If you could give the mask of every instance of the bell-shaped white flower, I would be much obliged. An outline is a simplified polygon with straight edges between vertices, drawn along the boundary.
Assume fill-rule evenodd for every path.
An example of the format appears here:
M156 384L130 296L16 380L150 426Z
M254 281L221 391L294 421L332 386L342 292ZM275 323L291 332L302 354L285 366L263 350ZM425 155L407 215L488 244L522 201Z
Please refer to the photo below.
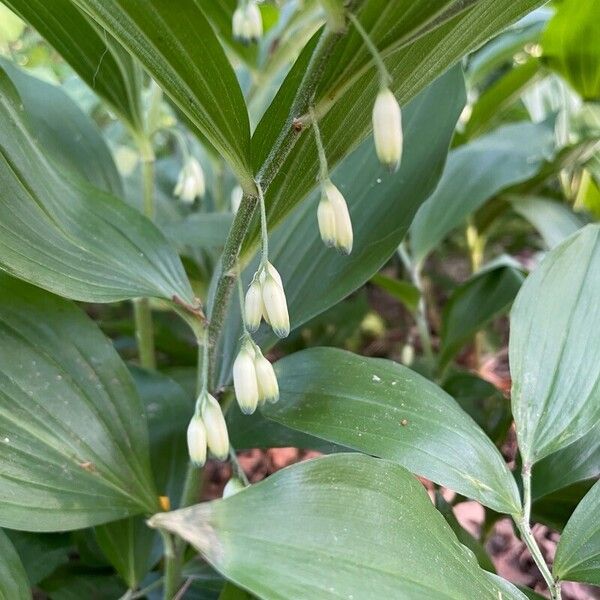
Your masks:
M377 155L381 163L393 171L397 169L400 163L402 154L403 140L401 113L400 107L394 95L390 89L384 88L379 92L374 105L372 118L373 122L374 141Z
M244 303L244 314L247 327L249 331L254 332L258 329L263 313L262 291L262 287L259 281L255 278L250 285L246 293Z
M257 350L254 362L259 395L259 402L267 401L273 403L277 402L279 398L279 391L278 382L272 364L262 354L258 348Z
M258 404L259 398L259 392L255 366L254 361L254 350L249 343L243 343L241 348L233 364L233 379L236 398L242 412L247 415L254 413Z
M232 190L230 199L231 207L231 213L236 214L239 209L243 196L243 192L242 188L237 184Z
M351 253L353 245L353 232L351 220L345 199L337 187L329 180L324 182L323 187L323 193L328 202L331 206L334 219L334 242L333 246L342 253L347 255Z
M189 456L192 463L198 467L202 467L206 463L207 445L207 435L205 426L202 418L198 415L194 415L189 423L187 431L187 440Z
M205 183L204 174L201 166L197 159L190 155L186 160L179 174L178 180L174 190L174 195L178 197L185 202L192 203L196 197L202 198L205 194Z
M322 194L318 207L317 215L320 234L323 241L327 247L336 247L335 215L333 205L328 199L326 195Z
M223 492L223 497L224 499L234 495L244 490L246 486L244 484L241 480L235 477L231 477L228 481L224 487Z
M212 395L205 393L202 403L201 411L206 431L207 442L208 448L215 457L220 460L224 460L228 457L229 451L229 438L226 423L220 406L218 402Z
M232 24L232 32L234 38L244 44L257 41L262 36L263 28L261 13L254 0L242 0L242 4L238 6L233 15Z
M288 337L290 330L290 324L286 298L280 275L272 264L268 263L267 268L267 272L263 271L261 274L261 280L263 308L263 314L277 336L281 338Z

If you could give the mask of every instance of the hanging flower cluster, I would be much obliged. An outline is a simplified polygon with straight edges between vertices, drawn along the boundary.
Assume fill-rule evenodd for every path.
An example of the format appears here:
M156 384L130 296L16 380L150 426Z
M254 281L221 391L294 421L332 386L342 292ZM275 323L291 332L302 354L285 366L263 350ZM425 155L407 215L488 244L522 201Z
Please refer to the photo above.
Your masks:
M195 412L188 426L187 435L188 450L191 462L196 466L200 467L204 465L207 455L207 448L218 460L225 460L229 453L229 441L227 428L221 408L218 401L204 389L197 398Z
M262 35L263 31L262 19L260 11L254 0L240 0L232 18L232 33L234 38L243 44L247 44L257 42Z
M240 273L237 278L243 329L239 350L233 365L233 379L236 398L242 412L250 416L263 402L278 402L279 388L275 370L250 335L257 330L264 319L278 337L283 338L289 336L290 324L286 298L281 275L269 260L266 210L262 189L257 181L261 221L262 255L260 263L244 296ZM390 87L392 79L377 49L356 17L350 13L348 16L371 53L379 72L380 88L372 112L373 133L376 152L381 163L392 171L397 170L401 160L403 143L401 109ZM319 157L321 196L317 212L319 231L324 244L346 255L351 253L353 245L353 228L346 200L341 192L331 180L326 156L315 109L311 106L309 112ZM225 422L218 401L206 391L206 375L205 371L204 388L198 399L195 412L188 429L188 442L190 457L194 464L201 465L206 459L207 448L218 458L225 459L229 451L229 442ZM262 19L254 0L240 0L233 16L233 36L244 43L257 40L262 34ZM175 192L187 197L191 194L192 183L187 184L190 191L186 194L186 177L198 179L197 167L189 160L184 167ZM236 186L231 195L232 212L236 213L243 199L242 189ZM205 343L205 369L208 360Z

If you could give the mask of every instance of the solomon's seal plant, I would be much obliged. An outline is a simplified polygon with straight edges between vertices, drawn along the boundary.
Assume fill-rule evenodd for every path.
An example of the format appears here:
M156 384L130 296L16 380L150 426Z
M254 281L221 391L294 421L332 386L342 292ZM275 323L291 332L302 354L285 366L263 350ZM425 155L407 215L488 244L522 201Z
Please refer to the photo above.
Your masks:
M600 115L600 18L595 0L565 0L544 6L543 0L281 0L1 0L0 16L0 598L229 599L297 600L380 599L523 600L534 595L568 600L600 583L599 489L600 348ZM515 523L511 546L525 551L536 567L519 577L530 590L494 573L501 556L488 542L501 518ZM463 515L476 505L477 534L466 531Z

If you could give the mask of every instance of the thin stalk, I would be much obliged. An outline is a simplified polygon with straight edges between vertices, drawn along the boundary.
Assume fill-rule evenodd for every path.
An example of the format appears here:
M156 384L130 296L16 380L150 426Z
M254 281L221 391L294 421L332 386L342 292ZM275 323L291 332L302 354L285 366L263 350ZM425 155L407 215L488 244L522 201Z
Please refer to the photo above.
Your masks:
M328 164L320 131L316 114L312 105L309 109L309 113L311 118L311 122L313 129L318 153L320 170L320 182L323 183L329 178L329 173Z
M140 364L143 368L155 370L156 366L156 360L154 342L154 334L151 310L148 298L140 298L133 301L136 340ZM154 216L154 154L151 143L145 136L138 136L137 141L141 159L142 173L143 212L146 217L152 220Z
M386 67L379 51L358 19L353 13L348 13L348 17L362 38L367 48L371 54L378 70L380 81L380 86L383 88L387 87L392 84L393 79Z
M401 244L398 248L398 253L410 277L413 284L420 292L420 297L414 317L423 352L427 359L433 362L434 358L430 333L430 329L427 314L427 307L425 297L424 288L421 276L422 265L420 263L414 264L404 244Z
M530 527L531 503L531 465L524 463L522 471L523 493L523 509L521 517L513 517L520 532L523 540L529 550L531 555L547 585L551 595L552 600L561 600L561 596L560 583L555 581L549 568L544 559L540 549Z
M250 484L250 483L246 475L239 462L235 449L230 444L230 450L229 454L233 469L234 475L243 482L243 483L247 488Z
M481 235L472 219L469 220L466 230L466 240L470 258L472 273L475 274L481 269L483 263L485 247L485 238ZM483 332L480 331L475 334L474 343L475 370L479 370L481 362L481 358L483 351Z
M261 266L265 268L268 261L268 228L264 195L261 187L259 183L257 183L258 194L260 213L261 230L262 252ZM239 266L238 268L238 280L239 278Z
M159 530L163 539L164 549L164 559L163 596L164 600L171 600L176 593L179 586L180 576L180 568L175 549L174 544L173 536L169 533L163 530Z

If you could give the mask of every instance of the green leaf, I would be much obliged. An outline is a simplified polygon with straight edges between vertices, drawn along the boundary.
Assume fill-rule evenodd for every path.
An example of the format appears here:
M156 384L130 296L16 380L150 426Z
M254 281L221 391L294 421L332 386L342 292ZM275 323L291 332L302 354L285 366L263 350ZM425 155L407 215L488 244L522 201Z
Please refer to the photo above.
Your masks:
M469 52L532 9L542 4L541 0L483 0L475 1L445 0L434 3L424 1L402 0L387 3L380 0L364 0L357 11L358 18L379 50L392 77L391 87L403 108L422 90ZM257 127L252 139L253 162L255 170L268 178L265 198L270 229L274 228L315 188L318 172L318 160L313 133L308 126L300 135L292 136L292 120L308 110L307 99L301 96L301 84L315 46L319 48L329 34L327 28L309 43L286 78L274 100ZM367 136L371 129L371 111L380 84L375 64L364 43L354 27L348 24L348 33L335 40L326 55L324 64L318 63L314 103L317 114L323 115L319 122L329 166L331 170ZM260 239L257 219L245 246L248 251ZM294 146L292 150L285 144L280 152L271 154L281 134Z
M285 598L370 598L375 597L417 600L434 598L497 600L501 589L485 575L470 552L461 545L443 518L434 508L422 485L403 468L387 461L359 455L340 454L294 465L226 500L207 503L152 517L151 524L176 533L195 546L216 569L237 585L266 600ZM516 588L502 598L523 598Z
M593 485L595 480L587 480L578 482L556 491L534 501L531 508L532 519L534 522L541 523L559 532L563 530L571 516L580 502Z
M228 582L225 585L219 596L219 600L253 600L254 596L232 584Z
M136 589L143 578L150 570L161 554L162 546L155 531L149 529L143 518L135 517L116 521L97 527L95 532L97 541L100 548L122 579L130 589Z
M74 545L69 534L46 533L46 534L24 532L12 530L5 530L14 546L22 562L30 584L34 586L50 575L60 566L69 563L69 556L75 549Z
M195 213L188 216L181 221L164 226L163 230L168 239L178 248L182 248L187 245L197 248L221 248L223 247L233 220L233 215L229 213Z
M502 77L493 83L477 100L465 128L464 134L467 138L472 138L488 129L501 118L503 112L519 100L523 91L533 84L539 74L539 62L533 58L511 69Z
M465 529L461 525L455 515L453 509L443 497L439 490L435 491L435 505L455 534L458 540L474 554L481 568L493 573L497 572L496 571L492 561L482 544Z
M92 187L75 174L57 170L56 166L48 160L25 121L19 98L8 77L0 70L0 259L0 267L14 275L60 295L84 301L107 302L146 295L170 300L175 294L190 305L196 301L178 256L155 227L134 209L113 197Z
M32 597L29 584L25 570L13 545L5 533L0 528L0 600L30 600Z
M175 5L169 0L103 0L71 0L90 15L138 59L194 126L196 131L210 143L218 153L226 159L243 187L253 186L250 162L250 135L247 108L234 72L209 22L204 15L200 2L195 0Z
M0 293L0 526L31 531L57 531L85 527L157 509L157 497L151 477L146 425L141 404L128 371L111 344L84 313L73 304L6 276L1 276Z
M600 511L600 482L597 482L582 500L564 529L557 547L553 568L554 575L561 580L580 581L600 586L600 522L598 518Z
M541 460L534 468L532 474L532 495L534 499L539 498L577 482L598 477L600 473L600 425L597 425L586 434L573 443Z
M526 46L537 42L549 19L553 13L549 7L543 7L532 11L512 26L493 38L479 50L470 56L466 71L466 78L470 88L479 86L491 79L497 70L506 65L513 66L514 56L524 51Z
M352 220L355 225L354 249L350 256L343 256L325 247L320 238L316 217L319 193L315 192L287 218L282 227L274 231L269 240L269 258L281 273L287 298L292 328L296 328L340 301L371 278L397 250L419 206L435 188L446 158L448 146L465 99L464 82L458 66L446 73L412 101L404 112L405 153L398 173L391 175L378 162L371 139L367 140L332 172L332 180L339 186L347 201ZM238 346L241 324L238 302L232 302L223 341L223 358L221 362L220 381L226 383L231 374L231 365ZM275 342L275 337L265 328L259 338L263 347ZM242 275L247 285L256 270L258 256Z
M584 225L583 221L565 204L541 197L515 197L510 199L514 210L533 225L539 232L548 248L554 248Z
M501 263L496 266L493 265L477 273L464 283L455 288L443 309L441 333L441 345L439 359L439 368L444 368L460 349L468 341L493 318L506 311L514 299L524 279L523 275L519 269L511 265Z
M4 70L17 90L27 116L28 122L34 131L36 138L62 168L73 169L95 186L119 196L123 195L123 185L109 149L101 133L94 123L61 88L29 75L5 59L0 58L0 68Z
M544 62L566 79L585 100L600 100L600 48L597 42L600 32L600 6L596 0L563 0L558 7L555 15L549 22L542 39Z
M464 411L468 413L499 448L505 440L506 435L512 423L512 416L510 412L510 402L494 385L472 373L464 372L455 372L445 380L443 386L444 390L452 396Z
M137 368L131 368L138 392L144 403L150 438L150 454L153 473L160 495L168 497L170 504L175 505L179 503L188 463L188 452L184 433L193 411L193 406L183 389L173 380L157 372L147 371ZM148 528L143 518L134 517L109 523L96 528L96 539L103 552L129 587L135 589L152 567L160 558L162 551L161 541L156 531Z
M582 358L593 354L600 343L600 305L597 301L600 291L600 262L599 225L588 225L548 253L539 267L527 278L515 300L511 315L511 331L509 351L512 380L512 405L520 451L524 464L532 465L542 458L574 442L591 430L600 418L600 363Z
M80 600L84 598L96 600L114 600L123 596L127 590L115 575L111 575L74 568L75 569L65 569L43 582L42 589L48 593L52 600Z
M407 281L395 279L380 273L378 273L371 278L371 282L387 292L402 303L405 307L414 312L416 309L421 295L418 289L413 285Z
M552 157L554 150L554 122L547 121L537 124L527 122L505 125L490 133L452 151L449 156L445 171L436 190L420 209L411 226L411 247L415 260L421 261L454 229L464 223L468 216L503 189L520 182L525 181L538 172L545 160Z
M519 510L519 497L515 482L499 452L486 435L446 392L414 371L388 360L364 358L345 351L329 348L312 348L284 358L275 364L281 396L279 403L263 407L263 412L268 418L293 428L347 447L397 462L417 474L478 501L496 511L511 514Z
M4 0L5 4L35 28L62 56L83 80L136 130L141 131L143 126L141 98L142 73L130 55L105 31L99 29L83 14L76 8L71 0L52 0L51 4L44 0Z

